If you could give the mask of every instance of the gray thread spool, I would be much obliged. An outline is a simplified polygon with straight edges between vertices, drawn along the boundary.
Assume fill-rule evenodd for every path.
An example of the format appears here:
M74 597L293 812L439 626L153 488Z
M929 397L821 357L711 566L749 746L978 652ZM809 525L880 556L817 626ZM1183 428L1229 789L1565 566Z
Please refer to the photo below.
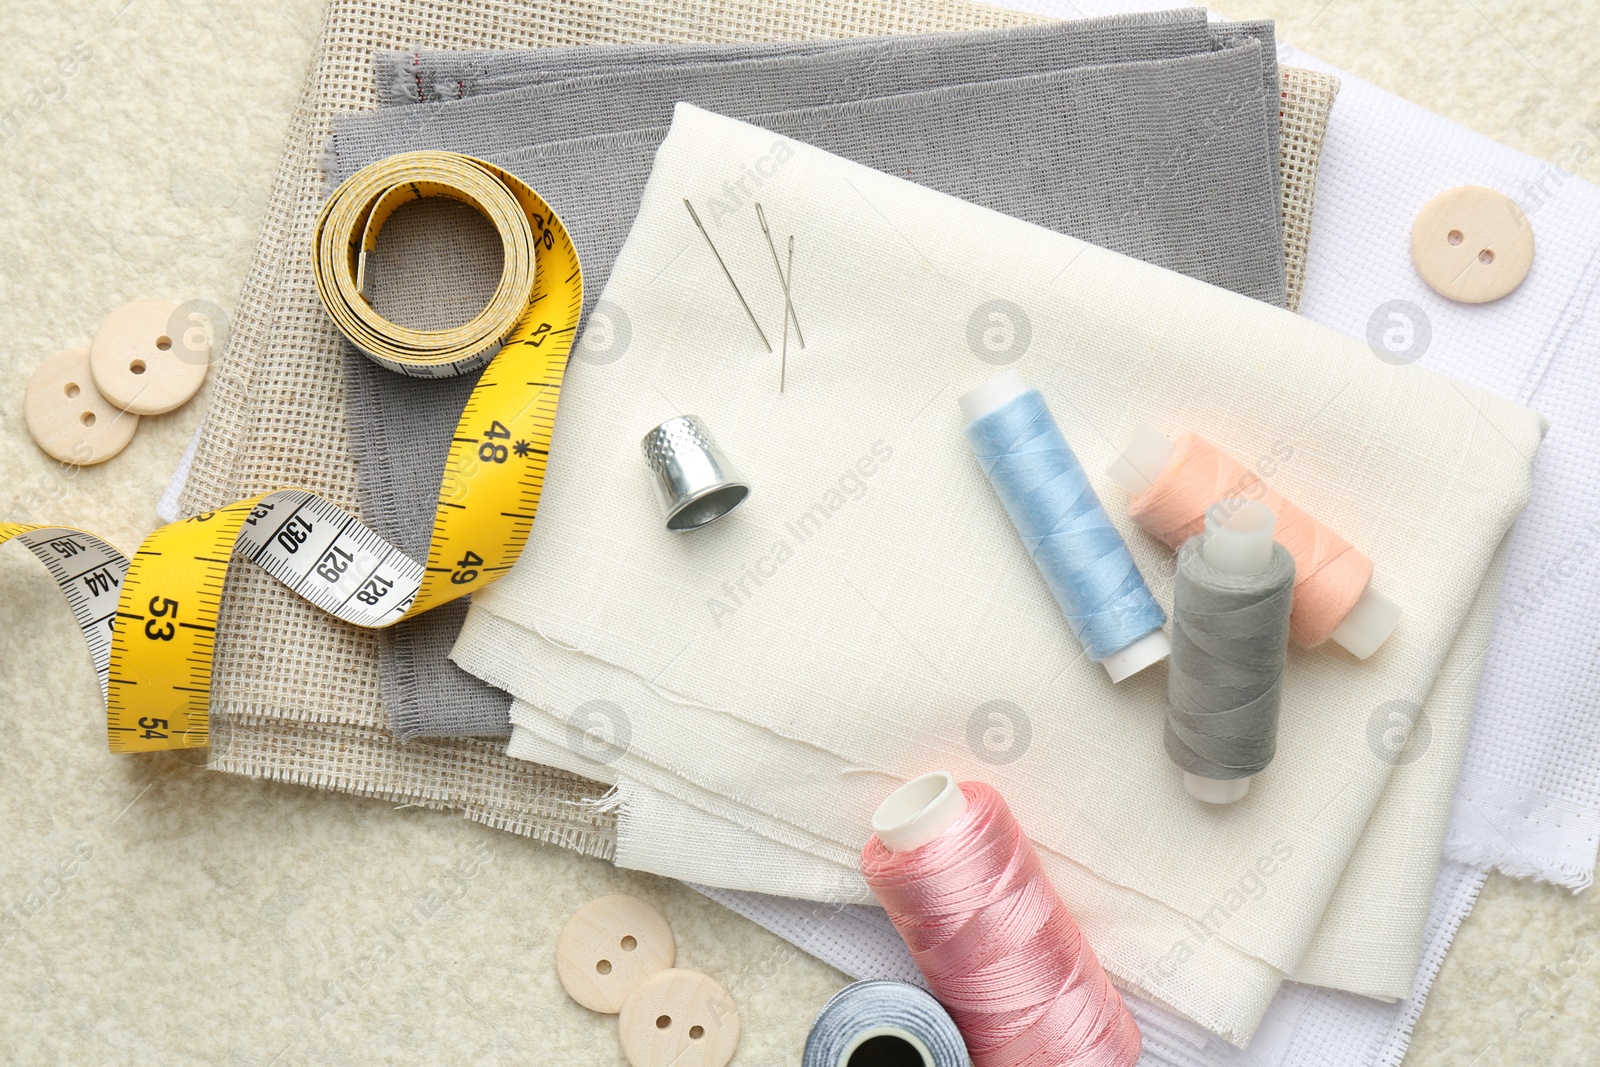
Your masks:
M1276 520L1272 511L1256 501L1227 500L1208 508L1205 531L1182 545L1178 558L1165 742L1168 755L1185 773L1185 787L1194 798L1210 803L1230 803L1246 795L1250 777L1262 771L1274 757L1295 570L1289 551L1271 539Z
M886 980L858 981L838 992L824 1005L812 1025L803 1054L801 1067L968 1067L970 1061L959 1030L940 1004L927 991L905 983Z

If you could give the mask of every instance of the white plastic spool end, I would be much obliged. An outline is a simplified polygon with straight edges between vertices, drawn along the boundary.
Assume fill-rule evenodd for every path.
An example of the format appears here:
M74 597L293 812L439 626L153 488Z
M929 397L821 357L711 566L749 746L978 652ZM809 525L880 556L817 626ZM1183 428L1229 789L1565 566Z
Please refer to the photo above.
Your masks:
M1268 570L1272 562L1276 517L1273 511L1262 503L1235 498L1218 502L1207 510L1201 554L1206 563L1217 570L1234 575L1256 575Z
M1027 391L1029 387L1014 368L1008 368L960 397L958 402L967 421L971 423L999 409Z
M953 827L966 811L967 801L953 775L948 772L938 771L919 776L898 788L882 801L872 816L871 829L889 852L906 852L932 842Z
M1248 793L1251 779L1249 777L1225 780L1206 778L1184 771L1184 786L1190 796L1205 803L1220 805L1233 803L1243 798Z
M1221 572L1239 575L1259 574L1270 567L1274 549L1275 513L1262 503L1241 499L1219 501L1207 510L1201 554L1207 564ZM1184 786L1190 796L1205 803L1218 805L1234 803L1248 794L1250 777L1222 780L1208 778L1184 771Z
M1146 490L1170 465L1176 450L1172 442L1154 427L1147 423L1141 423L1119 457L1107 470L1107 476L1131 494L1138 495Z
M1118 683L1169 656L1171 649L1170 642L1164 630L1158 629L1099 661L1113 683Z
M1401 607L1369 584L1359 601L1331 635L1332 640L1363 661L1370 656L1390 637L1401 615Z

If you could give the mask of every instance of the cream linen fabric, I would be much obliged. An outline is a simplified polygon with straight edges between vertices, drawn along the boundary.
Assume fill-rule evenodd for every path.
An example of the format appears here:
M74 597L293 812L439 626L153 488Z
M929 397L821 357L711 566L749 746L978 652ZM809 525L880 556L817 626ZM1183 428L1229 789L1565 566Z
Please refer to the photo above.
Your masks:
M1280 56L1345 78L1321 172L1306 317L1360 338L1391 300L1411 300L1420 343L1402 355L1541 409L1553 422L1537 461L1533 496L1509 543L1505 592L1493 643L1478 660L1483 681L1452 811L1449 779L1432 775L1428 766L1447 737L1435 731L1425 757L1397 769L1308 951L1302 974L1318 956L1359 963L1374 992L1411 988L1407 998L1392 1004L1287 982L1247 1055L1214 1045L1151 1062L1345 1067L1351 1063L1397 1065L1447 947L1490 867L1580 888L1590 883L1600 826L1592 661L1600 572L1594 565L1595 524L1596 362L1600 347L1600 190L1284 46ZM1428 290L1410 264L1408 234L1415 210L1440 189L1466 182L1490 185L1514 195L1533 218L1539 249L1534 275L1513 297L1486 305L1454 305ZM1386 919L1416 906L1443 840L1445 845L1414 976L1408 970L1411 940L1376 926L1373 915L1338 906L1360 865L1382 875L1369 889ZM1099 15L1138 8L1135 2L1028 0L1039 14ZM796 941L815 944L809 907L794 905L782 924L769 900L758 914ZM1447 666L1424 711L1437 723L1444 681L1458 673ZM1465 627L1453 655L1463 658L1469 635Z
M936 764L998 783L1046 853L1049 870L1120 979L1235 1041L1249 1037L1279 981L1298 964L1392 767L1368 748L1368 719L1393 701L1423 701L1508 525L1523 505L1543 423L1535 414L1416 368L1393 368L1356 343L1292 316L971 206L682 104L606 296L634 322L628 355L604 367L575 361L540 525L521 564L474 608L456 660L561 721L593 699L613 701L631 738L614 760L620 774L846 867L865 839L865 815L896 782ZM1278 761L1243 804L1221 811L1194 806L1159 753L1161 671L1114 689L1074 645L963 442L953 397L994 369L967 347L969 320L996 298L1019 305L1032 335L1019 369L1047 392L1088 469L1099 471L1137 420L1200 428L1241 456L1294 452L1273 480L1365 548L1408 615L1384 654L1363 665L1331 650L1294 659ZM701 260L681 197L708 202L731 166L782 157L760 192L771 219L798 232L795 295L810 330L783 397L708 255ZM691 409L704 416L758 490L736 518L689 538L667 539L649 496L636 438L658 419ZM777 281L759 271L760 231L736 210L713 230L756 306L772 308ZM985 704L1009 700L1027 717L1032 743L1003 766L982 742ZM1133 545L1159 592L1170 592L1161 551L1141 537ZM1240 894L1260 865L1273 867L1267 906Z

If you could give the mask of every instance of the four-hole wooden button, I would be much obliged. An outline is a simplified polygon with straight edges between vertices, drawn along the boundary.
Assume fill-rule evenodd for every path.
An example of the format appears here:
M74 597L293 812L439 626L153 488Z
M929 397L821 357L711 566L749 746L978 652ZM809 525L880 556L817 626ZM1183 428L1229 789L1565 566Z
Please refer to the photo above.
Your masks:
M717 981L702 973L685 969L670 969L648 978L624 1003L618 1020L621 1044L631 1067L723 1067L731 1061L740 1039L740 1019L730 996Z
M99 392L115 406L139 415L155 415L173 410L190 400L204 383L211 354L208 342L193 349L188 334L173 336L178 331L188 331L189 323L177 317L178 305L164 300L139 300L122 307L107 317L96 332L90 347L90 364Z
M1414 266L1430 287L1451 300L1468 303L1495 301L1516 289L1528 275L1534 255L1534 236L1530 221L1514 201L1498 191L1480 186L1460 186L1440 193L1422 207L1413 224L1411 247Z
M619 1013L628 997L653 975L672 967L675 960L676 944L667 921L656 908L639 899L623 894L594 899L574 913L563 927L556 945L556 962L559 981L570 996L580 1004L595 1011L611 1014Z
M140 418L111 405L99 392L90 371L89 351L81 348L64 351L48 358L35 372L27 387L24 405L25 418L30 434L42 450L63 463L84 466L100 463L120 453L132 439Z

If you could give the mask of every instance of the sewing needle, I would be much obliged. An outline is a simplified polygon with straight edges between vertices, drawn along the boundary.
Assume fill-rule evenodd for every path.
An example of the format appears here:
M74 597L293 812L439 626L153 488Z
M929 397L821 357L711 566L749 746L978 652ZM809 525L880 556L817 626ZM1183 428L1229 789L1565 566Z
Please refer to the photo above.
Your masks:
M780 361L780 394L784 392L786 377L786 365L788 329L793 310L791 301L789 281L792 277L793 264L794 236L789 235L787 256L788 260L787 275L780 271L780 277L784 278L785 313L782 353ZM799 327L796 320L795 325L797 337L799 334Z
M775 269L785 290L786 304L786 317L793 322L796 334L802 349L806 347L803 333L792 305L788 298L789 281L779 263L772 238L761 202L755 202L755 208L761 228L765 236Z
M689 200L685 197L683 201L693 220L707 241L710 248L761 339L768 352L772 353L772 348L752 311L706 229Z

